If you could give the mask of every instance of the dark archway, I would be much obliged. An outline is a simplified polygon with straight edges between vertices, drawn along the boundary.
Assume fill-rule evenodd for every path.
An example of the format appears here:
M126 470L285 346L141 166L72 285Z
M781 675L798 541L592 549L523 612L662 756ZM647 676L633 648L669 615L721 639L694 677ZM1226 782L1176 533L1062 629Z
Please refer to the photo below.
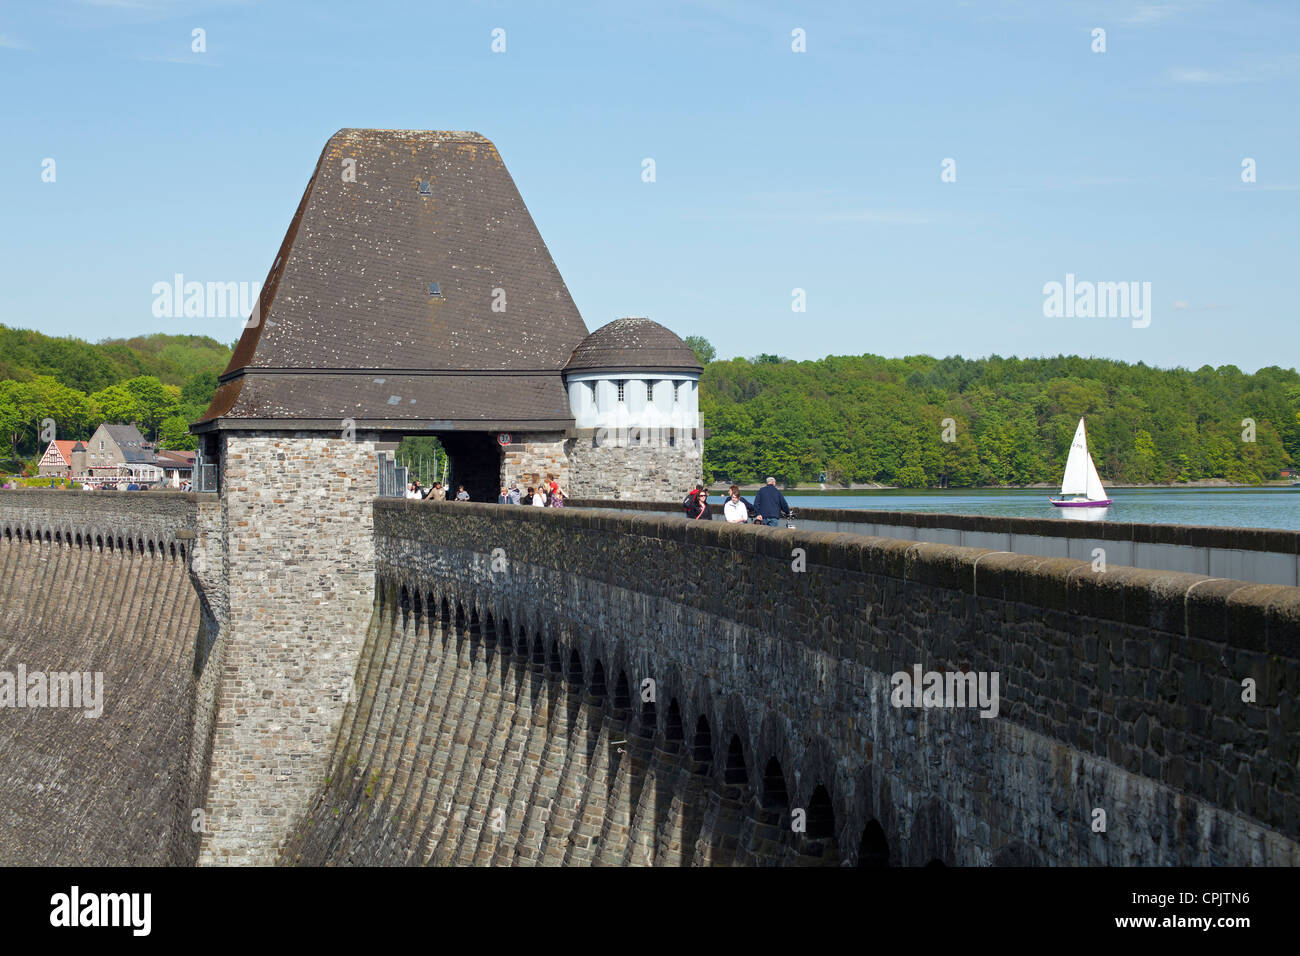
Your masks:
M577 648L571 650L566 677L567 681L575 688L581 688L584 684L584 678L582 662Z
M436 435L446 452L450 461L448 476L448 500L454 499L458 485L463 485L472 502L496 503L500 487L503 452L494 434L475 432L445 432Z
M951 813L937 798L932 797L919 808L913 822L909 844L908 861L911 866L956 865L956 832Z
M657 731L658 725L657 709L654 700L646 700L643 696L642 700L639 724L637 731L642 737L653 738Z
M825 786L819 784L814 790L807 809L807 838L811 840L824 840L833 838L835 834L834 812L831 799Z
M665 740L672 744L681 743L684 739L684 732L681 714L677 699L673 698L670 702L665 718L664 729Z
M696 763L708 768L712 763L713 744L709 722L705 716L701 715L698 719L692 746L692 758Z
M1010 843L999 850L992 858L992 865L1000 867L1036 867L1044 865L1042 855L1035 849L1018 840Z
M745 761L742 741L738 735L733 735L730 741L724 771L724 783L731 785L745 785L748 781L748 773Z
M868 822L864 828L858 852L858 867L887 867L889 863L889 848L883 829L877 820L873 819Z
M624 711L630 709L631 705L631 700L626 673L621 671L615 685L613 697L613 708L617 711Z
M761 802L764 809L786 811L789 807L789 797L782 769L778 760L774 757L769 759L764 771L762 786Z

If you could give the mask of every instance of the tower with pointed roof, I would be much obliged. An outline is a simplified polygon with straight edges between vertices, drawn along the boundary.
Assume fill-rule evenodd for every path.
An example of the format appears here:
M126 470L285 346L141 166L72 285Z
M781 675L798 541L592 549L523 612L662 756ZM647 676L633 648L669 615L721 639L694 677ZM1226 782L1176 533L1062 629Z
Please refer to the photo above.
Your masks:
M219 495L203 507L191 568L203 595L204 628L199 647L213 708L211 769L202 862L265 862L325 773L329 742L340 722L374 599L373 501L379 492L381 461L405 435L436 435L451 458L450 488L463 484L472 501L495 501L500 485L539 483L552 474L568 496L632 496L673 500L699 477L698 363L680 338L649 319L620 319L590 334L494 144L476 132L345 129L330 137L316 165L211 404L192 429L198 438L197 487Z

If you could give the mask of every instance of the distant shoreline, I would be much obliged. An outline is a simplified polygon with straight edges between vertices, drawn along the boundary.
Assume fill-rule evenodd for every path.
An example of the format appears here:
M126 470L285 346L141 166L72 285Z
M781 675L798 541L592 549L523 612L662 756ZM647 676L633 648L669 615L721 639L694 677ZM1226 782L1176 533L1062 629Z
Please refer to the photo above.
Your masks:
M945 488L923 487L906 487L872 483L845 486L804 482L792 486L778 485L781 490L792 494L803 493L820 493L829 495L862 491L947 492L969 492L989 490L1054 490L1060 488L1058 483L1038 483L1023 485L976 485ZM1287 488L1292 486L1293 479L1281 479L1260 483L1237 483L1215 478L1183 482L1132 484L1107 484L1107 489L1179 488ZM752 492L762 487L762 483L745 483L737 485L742 492ZM710 493L719 492L725 493L731 485L727 483L715 483L709 486Z

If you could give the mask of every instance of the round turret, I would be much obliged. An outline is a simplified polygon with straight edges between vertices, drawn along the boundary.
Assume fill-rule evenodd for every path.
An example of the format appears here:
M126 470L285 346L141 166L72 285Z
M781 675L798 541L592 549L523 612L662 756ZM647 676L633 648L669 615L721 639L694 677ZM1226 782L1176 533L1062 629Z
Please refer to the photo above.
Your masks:
M577 428L617 429L621 433L631 429L696 429L698 425L698 380L703 367L689 346L675 333L646 317L621 318L592 332L575 350L563 371Z

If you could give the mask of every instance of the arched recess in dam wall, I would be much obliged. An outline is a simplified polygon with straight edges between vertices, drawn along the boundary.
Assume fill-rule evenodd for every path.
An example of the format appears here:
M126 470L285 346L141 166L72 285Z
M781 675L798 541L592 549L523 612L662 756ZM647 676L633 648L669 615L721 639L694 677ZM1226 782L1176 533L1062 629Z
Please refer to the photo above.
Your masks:
M375 504L377 602L328 779L282 853L282 862L569 863L1215 864L1300 862L1295 778L1300 590L1117 567L1098 575L1089 563L894 540L711 524L597 511L381 500ZM895 708L889 701L889 676L919 664L924 670L998 673L999 713L989 719L968 708ZM1257 685L1254 704L1241 701L1246 678ZM640 693L646 678L656 682L653 706ZM790 827L802 809L806 832Z
M199 848L191 811L202 806L203 744L195 739L194 653L200 628L200 602L188 570L197 496L151 492L145 495L36 490L0 492L0 684L23 668L33 706L19 707L0 693L0 865L60 864L115 865L193 863ZM72 674L89 694L73 708ZM33 694L43 684L46 700ZM56 684L60 706L53 706Z

